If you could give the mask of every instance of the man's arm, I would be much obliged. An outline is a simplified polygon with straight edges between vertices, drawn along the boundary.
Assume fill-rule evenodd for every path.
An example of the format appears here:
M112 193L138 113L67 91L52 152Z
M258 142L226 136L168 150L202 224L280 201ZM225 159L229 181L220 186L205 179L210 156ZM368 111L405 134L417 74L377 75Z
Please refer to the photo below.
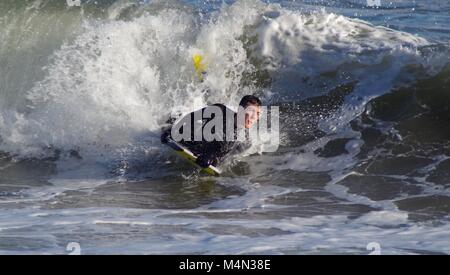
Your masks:
M168 141L168 140L171 136L171 131L172 127L171 125L162 129L161 140L162 143L166 144Z
M206 142L206 145L204 146L202 151L198 156L196 163L202 167L205 168L209 166L210 165L217 166L223 157L224 155L222 152L223 146L222 142L216 141L212 141L210 142Z

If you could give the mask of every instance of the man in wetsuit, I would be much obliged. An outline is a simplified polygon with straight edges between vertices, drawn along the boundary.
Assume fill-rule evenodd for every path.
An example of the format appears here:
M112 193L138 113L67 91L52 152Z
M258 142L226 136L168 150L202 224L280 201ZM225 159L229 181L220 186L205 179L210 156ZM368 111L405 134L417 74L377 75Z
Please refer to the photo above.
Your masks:
M216 166L224 160L229 155L239 153L244 151L250 147L251 143L245 130L250 129L259 119L261 111L261 102L258 97L251 95L246 95L241 100L239 105L242 115L233 111L222 104L215 104L189 114L185 116L175 124L164 129L161 138L161 143L167 143L169 138L175 140L192 151L197 158L197 164L204 168L210 165ZM212 128L209 125L214 119L222 121ZM242 128L244 135L240 137L238 133ZM177 134L178 140L173 136L173 133ZM213 134L209 136L204 134L205 132ZM190 130L186 135L186 130ZM181 140L179 136L182 136Z

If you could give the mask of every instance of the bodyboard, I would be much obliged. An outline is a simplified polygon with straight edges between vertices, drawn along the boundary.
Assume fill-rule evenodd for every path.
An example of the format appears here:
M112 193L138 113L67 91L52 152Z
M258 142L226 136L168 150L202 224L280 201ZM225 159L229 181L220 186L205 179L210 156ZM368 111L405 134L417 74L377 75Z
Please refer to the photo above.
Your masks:
M170 138L168 138L168 140L167 145L173 149L178 155L192 163L198 167L200 167L202 172L204 172L210 175L217 176L221 174L220 170L214 166L210 165L209 166L205 168L201 167L196 163L197 157L187 148Z

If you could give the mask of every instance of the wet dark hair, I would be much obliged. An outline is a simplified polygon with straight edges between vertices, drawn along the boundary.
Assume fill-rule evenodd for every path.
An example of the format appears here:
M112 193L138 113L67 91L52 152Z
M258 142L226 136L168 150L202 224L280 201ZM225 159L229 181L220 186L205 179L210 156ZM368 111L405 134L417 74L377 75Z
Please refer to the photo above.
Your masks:
M245 108L249 105L253 105L260 106L262 105L261 101L258 97L251 95L245 95L240 101L239 105Z

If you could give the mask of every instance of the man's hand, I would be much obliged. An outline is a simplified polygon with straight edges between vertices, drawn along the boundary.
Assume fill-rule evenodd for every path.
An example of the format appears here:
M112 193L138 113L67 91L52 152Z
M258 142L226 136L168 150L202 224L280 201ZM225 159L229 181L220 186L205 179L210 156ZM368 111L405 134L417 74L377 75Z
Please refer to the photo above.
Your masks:
M170 135L170 131L164 131L161 135L161 142L165 144L168 143L168 139Z

